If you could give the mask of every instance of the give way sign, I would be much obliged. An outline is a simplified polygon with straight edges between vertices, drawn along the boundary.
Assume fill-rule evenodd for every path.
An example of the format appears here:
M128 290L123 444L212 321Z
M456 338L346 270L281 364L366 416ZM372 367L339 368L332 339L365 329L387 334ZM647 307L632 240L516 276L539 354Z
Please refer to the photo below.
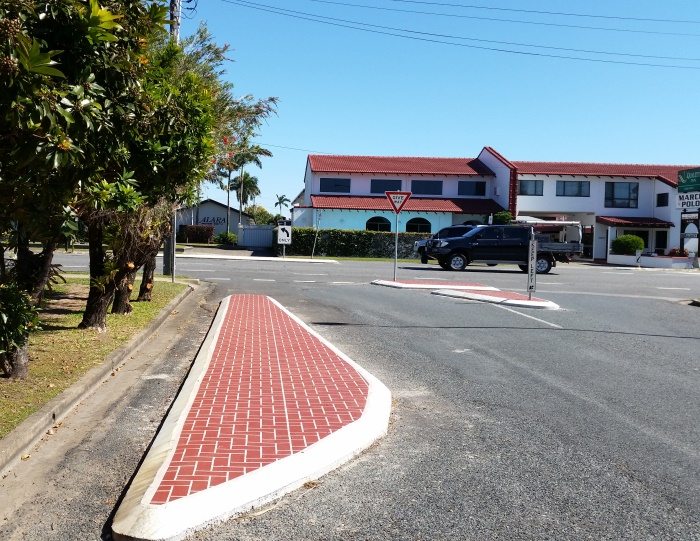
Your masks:
M385 194L389 200L393 208L395 213L398 214L411 196L413 192L391 191L386 191Z

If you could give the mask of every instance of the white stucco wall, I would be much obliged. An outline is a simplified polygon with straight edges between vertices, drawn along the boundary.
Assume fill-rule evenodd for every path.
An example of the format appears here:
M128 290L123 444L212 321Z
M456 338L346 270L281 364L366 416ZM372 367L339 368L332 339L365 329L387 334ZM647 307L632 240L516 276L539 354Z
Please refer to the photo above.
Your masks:
M391 231L396 231L395 222L395 213L391 211L382 211L314 209L314 213L319 219L311 223L313 227L317 224L320 229L366 230L366 223L370 218L380 216L390 221ZM453 225L451 213L430 213L402 211L399 215L399 232L405 232L407 222L413 218L422 218L428 220L431 224L431 233L437 232L441 228ZM292 225L302 225L296 222Z
M478 159L492 171L495 175L489 190L487 190L487 196L491 198L495 201L502 207L507 210L509 209L510 168L494 155L485 147L479 155Z

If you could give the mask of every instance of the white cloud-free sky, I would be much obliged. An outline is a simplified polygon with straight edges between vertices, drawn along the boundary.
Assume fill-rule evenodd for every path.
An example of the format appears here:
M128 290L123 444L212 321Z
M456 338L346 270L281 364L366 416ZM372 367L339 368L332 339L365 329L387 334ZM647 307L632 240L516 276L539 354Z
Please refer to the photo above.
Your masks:
M700 163L698 144L700 125L700 3L695 0L431 0L199 0L195 13L183 12L182 36L190 34L204 20L219 43L230 43L232 51L227 77L235 84L235 94L279 97L278 114L264 124L256 141L273 152L260 169L250 166L247 170L258 178L262 194L256 202L273 211L277 193L293 199L302 189L307 153L473 157L487 144L513 160L687 164ZM225 193L209 187L204 194L225 203Z

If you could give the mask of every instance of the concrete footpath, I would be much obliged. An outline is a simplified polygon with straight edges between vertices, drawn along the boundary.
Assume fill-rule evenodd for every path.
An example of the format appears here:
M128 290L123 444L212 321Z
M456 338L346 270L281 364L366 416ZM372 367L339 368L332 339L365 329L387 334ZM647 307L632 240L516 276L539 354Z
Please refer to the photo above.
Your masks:
M387 432L391 403L390 390L268 296L243 294L224 298L212 326L198 354L191 371L114 517L112 529L114 539L178 540L205 525L241 514L314 480L366 449Z

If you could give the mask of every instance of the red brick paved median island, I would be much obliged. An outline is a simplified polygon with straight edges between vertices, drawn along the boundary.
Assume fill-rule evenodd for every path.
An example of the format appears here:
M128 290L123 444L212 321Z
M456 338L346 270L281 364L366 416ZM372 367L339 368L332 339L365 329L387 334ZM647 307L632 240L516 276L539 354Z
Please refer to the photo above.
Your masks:
M234 295L231 300L212 358L193 399L173 454L151 500L151 504L163 504L228 481L298 452L359 418L364 410L368 391L367 383L358 372L267 297L258 295Z

